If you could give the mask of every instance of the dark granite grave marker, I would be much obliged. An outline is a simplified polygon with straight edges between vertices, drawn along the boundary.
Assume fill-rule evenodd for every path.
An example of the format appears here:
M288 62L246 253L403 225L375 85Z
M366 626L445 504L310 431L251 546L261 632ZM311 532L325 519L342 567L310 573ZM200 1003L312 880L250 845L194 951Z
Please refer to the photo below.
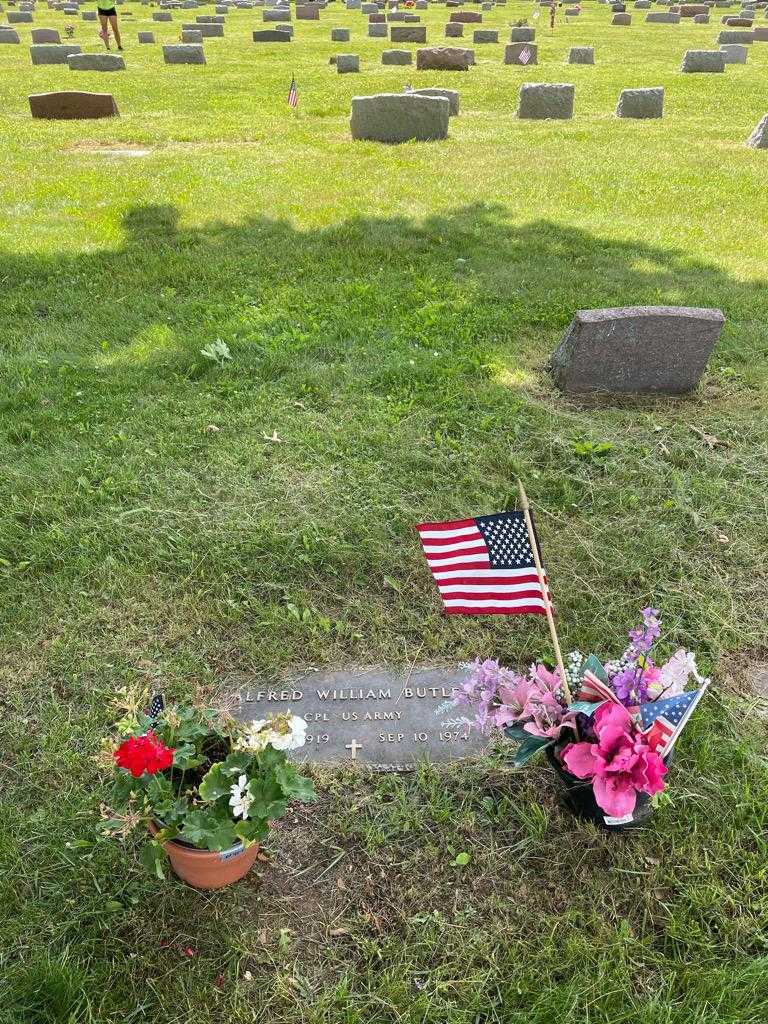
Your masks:
M422 667L401 672L384 669L351 670L346 672L312 673L292 682L266 684L241 675L226 679L226 699L234 698L233 716L245 722L288 710L303 717L308 723L307 744L290 755L297 761L328 762L354 761L380 770L409 770L420 760L452 761L482 753L488 741L481 734L465 725L442 724L462 718L462 709L435 710L452 698L452 690L465 676L465 670Z

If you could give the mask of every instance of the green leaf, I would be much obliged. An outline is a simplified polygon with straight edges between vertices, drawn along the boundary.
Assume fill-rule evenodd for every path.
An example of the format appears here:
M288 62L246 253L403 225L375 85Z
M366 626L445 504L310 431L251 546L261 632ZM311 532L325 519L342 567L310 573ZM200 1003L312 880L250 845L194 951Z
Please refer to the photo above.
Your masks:
M140 860L144 867L154 874L161 880L165 880L165 873L163 869L164 851L161 845L157 842L152 841L146 844L142 849L140 855Z
M467 852L460 852L452 863L456 866L465 866L469 863L471 859L471 855Z
M285 796L289 799L297 799L305 801L311 801L316 799L313 780L299 773L293 764L287 761L275 768L275 777Z
M213 765L200 782L198 789L201 799L208 801L214 801L223 796L229 793L232 785L231 777L225 773L223 763L224 762Z
M103 909L108 912L112 912L112 913L121 911L125 908L120 902L113 900L109 900L105 902Z
M197 752L193 744L187 743L179 744L175 749L173 759L173 765L182 770L186 770L198 766L203 763L203 758Z
M265 819L252 819L250 818L246 820L238 822L234 827L234 831L238 838L242 840L245 846L251 845L255 841L265 839L268 833L268 827Z
M518 748L513 761L515 767L521 767L537 753L545 748L554 744L554 740L546 737L539 737L530 735Z
M585 660L581 667L581 678L587 670L591 672L603 683L608 684L609 680L608 676L603 666L599 660L594 654L590 654Z
M592 715L602 702L576 701L569 706L569 711L585 713L588 717Z
M204 810L196 810L188 813L179 832L180 837L198 847L216 851L224 850L234 845L237 840L233 822L226 817L224 811L217 813L212 811Z
M521 742L525 740L530 734L525 731L523 725L513 724L504 727L505 735L509 738Z

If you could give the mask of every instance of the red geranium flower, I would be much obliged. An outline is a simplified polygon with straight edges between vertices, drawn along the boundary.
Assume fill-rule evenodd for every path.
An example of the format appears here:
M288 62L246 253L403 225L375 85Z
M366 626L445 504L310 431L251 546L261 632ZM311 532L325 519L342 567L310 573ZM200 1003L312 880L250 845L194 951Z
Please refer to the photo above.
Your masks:
M169 748L150 730L143 736L129 738L122 743L115 752L114 757L119 767L127 769L134 778L138 778L145 772L151 775L170 767L173 761L174 748Z

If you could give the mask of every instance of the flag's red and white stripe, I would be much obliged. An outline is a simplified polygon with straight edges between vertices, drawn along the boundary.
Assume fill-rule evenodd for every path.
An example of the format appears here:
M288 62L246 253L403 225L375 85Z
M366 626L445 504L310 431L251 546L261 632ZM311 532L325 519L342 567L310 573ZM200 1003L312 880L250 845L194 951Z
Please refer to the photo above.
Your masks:
M614 691L607 685L602 682L593 672L588 669L584 672L576 698L579 701L586 701L594 703L609 700L615 703L620 703Z
M546 614L543 592L535 569L493 569L485 541L474 519L469 519L443 523L424 523L417 526L429 567L442 597L446 614Z

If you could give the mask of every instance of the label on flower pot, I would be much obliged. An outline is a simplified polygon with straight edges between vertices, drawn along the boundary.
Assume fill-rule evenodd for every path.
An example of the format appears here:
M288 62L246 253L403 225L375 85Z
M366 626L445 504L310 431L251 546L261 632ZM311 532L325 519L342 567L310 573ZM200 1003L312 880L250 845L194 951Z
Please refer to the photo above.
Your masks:
M628 823L634 821L634 815L631 813L623 816L616 817L604 815L604 823L611 825L619 825Z
M454 687L467 676L464 669L423 667L408 670L366 669L308 674L294 681L268 684L241 676L226 679L226 703L236 718L246 722L289 710L308 722L306 745L290 753L292 760L318 762L356 762L382 770L405 770L413 768L420 759L443 762L480 754L485 750L489 739L462 721L464 709L444 706L452 699Z

